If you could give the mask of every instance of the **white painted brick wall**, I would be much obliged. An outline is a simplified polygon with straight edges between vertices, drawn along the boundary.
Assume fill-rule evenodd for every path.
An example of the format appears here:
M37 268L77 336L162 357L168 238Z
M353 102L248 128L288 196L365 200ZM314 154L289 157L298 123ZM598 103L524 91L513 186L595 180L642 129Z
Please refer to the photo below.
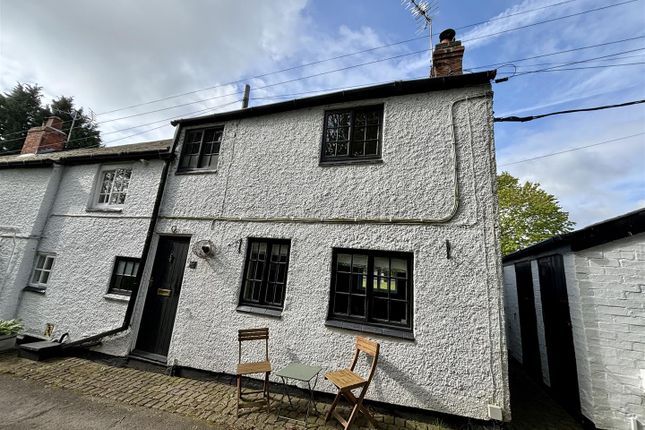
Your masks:
M619 240L575 253L575 269L587 344L587 359L589 370L589 381L585 380L585 385L590 383L593 395L593 420L598 428L629 429L629 418L636 416L641 423L645 423L645 393L641 379L641 370L645 368L645 232L632 237Z
M583 311L580 299L581 295L577 279L575 257L572 252L563 253L563 261L568 298L574 348L576 362L580 401L580 405L582 414L593 422L594 418L593 401L593 392L591 378L591 373L589 363L587 337L584 324Z
M485 93L489 86L366 101L385 104L383 164L325 167L318 166L324 109L342 106L316 107L226 123L217 174L175 175L176 162L171 166L157 233L191 234L192 240L211 239L215 244L215 257L207 262L189 256L198 262L197 269L186 269L168 360L182 366L232 373L237 358L236 329L267 325L271 331L271 357L276 369L294 360L322 365L326 371L348 365L357 332L325 327L329 299L332 247L345 247L414 252L414 342L375 336L382 344L382 354L369 397L381 401L485 419L489 402L502 406L510 418L501 283L496 217L491 98L460 102L455 110L460 210L448 224L424 226L386 225L347 225L208 221L218 215L255 217L276 216L336 217L397 216L440 218L450 210L453 198L450 105L456 100ZM237 241L250 237L290 238L292 245L284 309L280 319L236 313L245 254L237 251ZM451 240L452 258L446 259L445 240ZM317 387L330 393L333 387L322 381ZM181 217L205 217L204 222Z

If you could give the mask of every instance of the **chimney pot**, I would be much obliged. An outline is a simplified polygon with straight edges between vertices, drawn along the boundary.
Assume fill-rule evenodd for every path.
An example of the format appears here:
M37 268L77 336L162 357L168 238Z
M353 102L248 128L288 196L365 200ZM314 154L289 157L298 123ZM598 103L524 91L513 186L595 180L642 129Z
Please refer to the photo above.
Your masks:
M29 129L20 154L34 154L42 152L47 152L60 151L64 149L67 135L62 130L63 123L62 119L56 116L51 116L47 118L42 126Z
M449 28L441 32L439 36L440 42L441 43L447 43L452 42L455 40L456 32L454 29Z
M456 31L452 29L446 29L440 33L440 43L435 46L433 53L433 61L431 77L440 77L454 75L459 75L463 73L462 66L464 50L465 50L460 41L455 40Z

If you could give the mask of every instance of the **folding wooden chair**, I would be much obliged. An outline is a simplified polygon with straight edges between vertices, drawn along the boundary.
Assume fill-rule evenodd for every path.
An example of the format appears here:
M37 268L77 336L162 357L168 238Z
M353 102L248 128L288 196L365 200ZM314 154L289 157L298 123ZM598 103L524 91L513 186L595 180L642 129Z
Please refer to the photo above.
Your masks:
M342 424L345 430L349 429L356 418L359 412L363 413L375 428L377 425L372 415L362 403L373 377L376 367L378 359L380 347L378 343L362 337L357 337L355 351L353 359L349 369L330 372L325 375L325 378L337 387L338 392L325 419L327 422L332 415ZM354 372L361 351L372 357L372 361L367 379L363 378ZM335 409L339 401L342 395L353 407L349 417L346 421ZM357 398L352 392L352 390L362 388Z
M269 387L269 375L272 369L269 359L268 350L269 328L258 328L256 329L244 329L238 331L239 355L237 369L236 373L237 377L237 406L236 413L239 418L240 408L259 407L266 406L268 411L270 410ZM255 374L264 372L265 376L262 390L248 391L243 394L262 394L265 400L248 401L242 398L241 380L243 375ZM251 341L256 341L259 340L265 340L265 361L242 363L242 342Z

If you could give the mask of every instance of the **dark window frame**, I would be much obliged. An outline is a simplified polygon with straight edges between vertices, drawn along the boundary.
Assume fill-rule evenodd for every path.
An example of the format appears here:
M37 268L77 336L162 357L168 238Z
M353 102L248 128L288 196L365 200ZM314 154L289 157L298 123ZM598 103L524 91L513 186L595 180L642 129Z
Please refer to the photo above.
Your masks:
M325 110L324 117L323 127L320 150L320 165L348 164L361 163L370 163L382 161L382 149L384 116L384 104L377 104L373 105L359 106L341 109ZM356 156L351 156L351 147L354 140L354 132L357 113L374 111L378 109L378 135L376 141L376 154ZM351 117L348 133L347 148L348 156L332 156L326 155L327 133L330 128L328 122L330 114L336 113L350 113ZM365 128L369 127L366 123Z
M113 294L125 296L131 296L132 290L119 288L115 286L119 280L119 277L133 278L131 282L135 284L139 284L139 277L141 258L133 257L115 256L110 282L107 292L107 294ZM121 274L122 275L117 274L118 265L122 260L126 263L131 262L135 263L134 272L134 276Z
M246 255L243 268L241 284L238 304L238 308L249 308L267 309L281 312L284 307L284 302L288 280L289 265L291 257L291 239L285 239L250 237L247 240L247 246ZM276 305L275 302L271 303L267 302L266 298L267 286L269 282L270 261L272 248L275 245L287 245L287 259L284 265L285 267L282 296L280 305ZM252 261L251 260L252 247L254 243L266 243L267 247L265 264L263 269L259 293L259 297L258 301L245 299L245 290L247 282L247 272Z
M189 172L193 172L216 171L222 144L224 137L224 124L205 127L193 128L187 128L184 132L181 151L176 172L180 173ZM199 142L199 148L196 154L188 154L187 151L190 145L187 145L189 137L195 133L202 133ZM208 155L205 152L206 145L204 139L208 130L215 130L215 133L219 132L220 136L219 140L215 140L211 142L211 151ZM186 157L192 156L197 156L197 165L193 167L182 166ZM210 157L208 165L199 167L205 157ZM214 167L213 165L213 157L218 157ZM214 145L217 145L217 152L214 151Z
M414 277L413 273L414 267L414 254L410 252L391 251L364 249L342 248L332 248L332 261L330 281L330 291L328 307L327 322L346 322L348 327L360 325L395 331L413 333L413 317ZM375 257L402 259L406 261L407 274L406 307L407 322L403 324L379 321L372 317L373 311L372 307L374 275L374 261ZM349 311L347 315L334 313L334 309L336 297L336 286L338 254L358 255L366 255L368 260L367 265L366 287L364 308L365 312L365 317L351 316L351 303L347 307ZM350 296L352 286L350 286Z

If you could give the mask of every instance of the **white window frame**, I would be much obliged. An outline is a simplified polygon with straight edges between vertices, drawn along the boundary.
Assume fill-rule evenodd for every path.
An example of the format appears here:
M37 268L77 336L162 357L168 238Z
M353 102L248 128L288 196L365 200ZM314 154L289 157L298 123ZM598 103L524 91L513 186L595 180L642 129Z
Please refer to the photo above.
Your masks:
M95 209L121 211L124 206L129 194L132 177L133 169L131 164L114 164L110 165L104 165L99 168L96 178L90 207ZM128 180L128 186L125 191L125 198L124 203L119 204L117 203L109 203L113 190L114 180L112 180L111 190L108 194L108 202L100 203L99 201L101 194L101 190L105 173L112 170L130 170L130 177Z
M30 286L44 289L50 281L56 258L56 254L42 252L38 252L35 259L28 283ZM39 272L37 281L33 280L37 272ZM47 269L47 261L52 261ZM39 264L42 260L42 265Z

